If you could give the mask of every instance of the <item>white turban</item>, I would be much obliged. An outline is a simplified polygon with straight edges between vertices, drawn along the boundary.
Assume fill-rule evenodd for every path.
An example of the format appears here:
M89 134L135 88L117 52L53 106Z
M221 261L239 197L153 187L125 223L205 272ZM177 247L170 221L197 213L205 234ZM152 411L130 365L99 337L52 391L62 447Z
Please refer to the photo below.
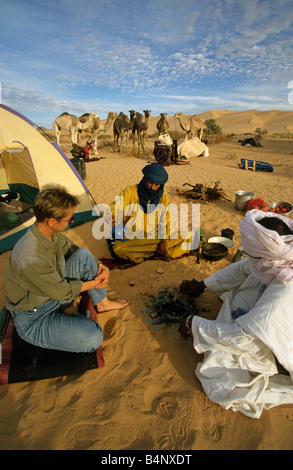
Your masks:
M284 222L290 229L293 234L293 221L285 217L275 213L262 211L255 209L246 213L245 217L240 223L240 230L243 248L249 257L252 265L254 274L260 281L267 285L274 279L285 284L293 281L293 235L279 235L276 231L268 229L257 222L265 217L271 217L278 218Z

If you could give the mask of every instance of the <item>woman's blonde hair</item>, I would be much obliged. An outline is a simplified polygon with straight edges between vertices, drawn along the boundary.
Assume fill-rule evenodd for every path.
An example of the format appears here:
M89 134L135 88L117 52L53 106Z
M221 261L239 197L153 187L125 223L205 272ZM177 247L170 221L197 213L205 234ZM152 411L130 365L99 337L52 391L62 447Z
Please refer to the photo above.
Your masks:
M60 185L53 183L47 185L42 188L35 199L33 206L34 214L36 218L37 222L42 222L49 218L53 218L57 220L60 220L65 217L68 210L73 207L77 206L80 202L78 197L68 193L67 189Z

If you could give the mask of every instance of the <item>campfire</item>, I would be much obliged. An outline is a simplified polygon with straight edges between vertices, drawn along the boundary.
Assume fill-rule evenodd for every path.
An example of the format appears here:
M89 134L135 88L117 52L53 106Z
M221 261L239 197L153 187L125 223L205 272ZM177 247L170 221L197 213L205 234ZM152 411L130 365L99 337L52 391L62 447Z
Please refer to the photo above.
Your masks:
M177 295L178 291L174 288L174 290L170 289L170 287L164 287L157 296L148 294L147 293L146 310L143 311L149 316L148 322L149 321L153 324L167 323L165 324L176 323L181 323L188 315L193 314L197 315L206 310L197 306L195 303L195 299L181 294Z

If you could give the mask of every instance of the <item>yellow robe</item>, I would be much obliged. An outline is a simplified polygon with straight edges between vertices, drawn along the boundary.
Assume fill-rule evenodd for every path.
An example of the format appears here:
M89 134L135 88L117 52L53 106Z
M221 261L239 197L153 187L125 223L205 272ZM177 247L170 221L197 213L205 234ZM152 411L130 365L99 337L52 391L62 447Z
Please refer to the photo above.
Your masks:
M123 224L125 228L125 235L127 239L127 233L129 239L125 241L117 240L113 248L115 255L120 258L128 260L138 264L147 259L155 255L158 245L162 239L168 239L168 248L166 256L173 259L182 256L190 251L184 248L184 239L178 235L176 238L170 238L170 215L169 211L164 212L169 205L169 197L165 190L160 201L160 209L156 215L152 215L147 216L140 207L137 189L139 185L133 185L128 187L121 192L117 201L112 203L110 207L117 223Z

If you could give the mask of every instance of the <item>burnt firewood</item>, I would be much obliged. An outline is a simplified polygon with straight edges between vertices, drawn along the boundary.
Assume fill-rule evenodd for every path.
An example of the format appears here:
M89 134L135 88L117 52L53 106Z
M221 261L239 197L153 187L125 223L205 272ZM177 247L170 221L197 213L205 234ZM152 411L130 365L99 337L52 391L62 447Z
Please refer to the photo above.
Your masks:
M204 184L198 183L194 185L188 183L184 183L183 186L190 186L192 189L187 190L177 189L177 193L187 198L194 199L199 202L206 203L210 201L220 199L224 199L231 202L225 195L223 188L219 188L220 181L216 181L212 187L205 186Z

